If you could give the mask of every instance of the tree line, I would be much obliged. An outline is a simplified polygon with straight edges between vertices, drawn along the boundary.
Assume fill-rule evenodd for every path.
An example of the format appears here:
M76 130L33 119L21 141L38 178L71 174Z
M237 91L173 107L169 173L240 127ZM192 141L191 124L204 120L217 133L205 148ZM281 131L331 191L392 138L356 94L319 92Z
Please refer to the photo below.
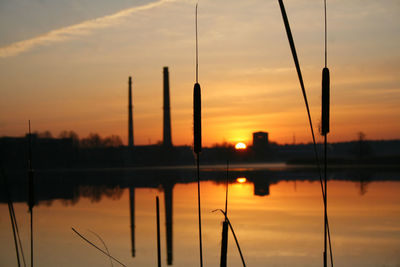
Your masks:
M90 133L87 137L79 138L79 135L75 132L71 130L70 131L64 130L54 137L50 131L38 132L33 133L39 138L53 138L68 139L72 139L73 145L81 147L88 147L86 148L95 147L118 147L123 146L122 140L119 136L115 135L108 136L102 137L97 133Z

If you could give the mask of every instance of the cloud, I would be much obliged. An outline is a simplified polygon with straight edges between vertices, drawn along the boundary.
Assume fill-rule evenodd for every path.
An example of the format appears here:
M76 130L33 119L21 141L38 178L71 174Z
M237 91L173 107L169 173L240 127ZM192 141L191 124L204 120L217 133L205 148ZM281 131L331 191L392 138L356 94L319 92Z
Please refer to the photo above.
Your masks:
M119 23L122 19L127 17L134 13L145 10L148 10L162 5L168 2L173 2L176 0L160 0L148 4L125 9L113 14L94 19L89 20L73 25L53 30L44 34L25 40L13 43L6 46L0 47L0 58L5 58L15 56L39 46L47 45L58 42L61 42L75 38L79 36L86 35L97 29L113 26Z

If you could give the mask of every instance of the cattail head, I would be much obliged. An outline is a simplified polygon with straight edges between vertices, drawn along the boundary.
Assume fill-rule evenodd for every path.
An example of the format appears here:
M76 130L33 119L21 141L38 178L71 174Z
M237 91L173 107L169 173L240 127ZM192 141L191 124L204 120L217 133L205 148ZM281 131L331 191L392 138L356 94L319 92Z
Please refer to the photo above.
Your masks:
M35 204L34 185L34 173L32 169L29 169L28 172L28 203L29 211L33 211L32 210Z
M200 153L202 149L201 130L201 90L200 85L199 83L195 83L194 87L193 100L193 119L194 139L194 152L196 153Z
M322 72L322 101L321 122L321 135L325 135L330 132L329 131L330 107L330 79L329 68L325 67Z
M227 265L227 253L228 235L228 224L227 220L224 220L223 223L222 234L221 249L221 253L220 266L222 266L226 267Z
M32 157L31 138L32 138L30 121L29 119L28 124L29 131L28 138L28 202L29 210L31 213L35 202L34 189L34 172L32 166Z

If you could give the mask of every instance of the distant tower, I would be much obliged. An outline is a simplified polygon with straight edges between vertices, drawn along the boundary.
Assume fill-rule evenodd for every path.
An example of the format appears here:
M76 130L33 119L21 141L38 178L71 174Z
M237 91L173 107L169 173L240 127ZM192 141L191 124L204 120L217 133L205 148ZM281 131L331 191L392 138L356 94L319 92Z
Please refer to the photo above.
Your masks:
M255 148L259 147L258 148L267 146L269 141L268 140L268 132L263 132L259 131L261 132L254 132L253 135L253 147Z
M170 107L170 102L169 81L169 76L168 67L164 67L163 70L163 94L164 92L163 99L164 102L163 107L163 146L166 147L172 147L171 132L171 128Z
M132 103L132 79L133 78L129 77L128 86L129 84L129 94L128 115L129 116L128 121L128 129L129 127L128 134L128 146L132 148L134 146L133 131L133 115L132 108L133 110Z

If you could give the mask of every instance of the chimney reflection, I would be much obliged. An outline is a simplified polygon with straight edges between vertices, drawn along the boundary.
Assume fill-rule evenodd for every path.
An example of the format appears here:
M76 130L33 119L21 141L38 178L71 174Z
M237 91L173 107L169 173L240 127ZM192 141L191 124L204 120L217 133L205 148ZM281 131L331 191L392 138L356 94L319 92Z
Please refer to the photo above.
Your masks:
M129 190L130 209L130 213L131 231L131 241L132 253L132 257L135 257L135 189L134 187L130 187Z
M172 214L173 216L173 188L174 184L165 184L163 185L164 191L165 213L166 219L165 217L166 223L166 230L167 252L167 263L168 265L172 265L173 259L173 230L172 226L173 220Z
M359 194L362 196L366 194L367 193L367 189L370 182L365 180L360 180L359 189Z
M245 177L238 177L236 180L236 182L240 183L244 183L247 182L247 178Z

